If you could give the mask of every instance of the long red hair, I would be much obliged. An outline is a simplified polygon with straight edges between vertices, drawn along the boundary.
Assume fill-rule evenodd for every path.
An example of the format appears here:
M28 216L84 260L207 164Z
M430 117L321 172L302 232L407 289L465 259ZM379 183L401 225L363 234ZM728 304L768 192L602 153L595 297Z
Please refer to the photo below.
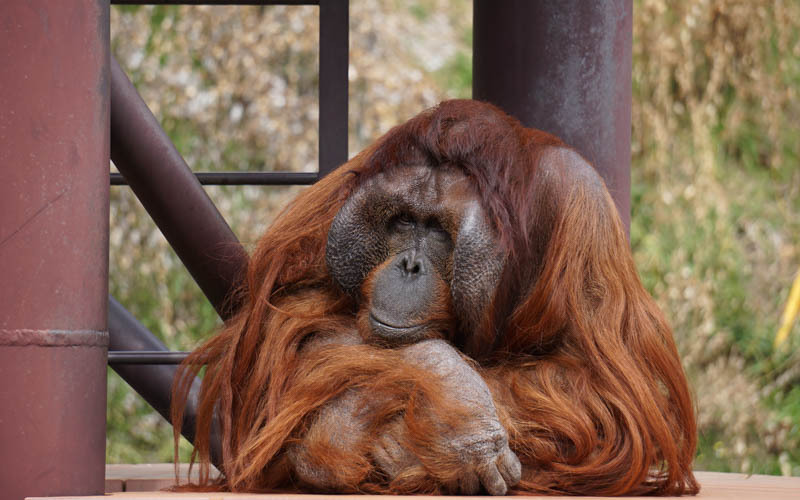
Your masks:
M696 446L696 429L691 397L669 326L638 278L625 234L614 205L601 180L583 160L552 135L527 128L489 104L461 100L444 102L386 133L375 144L301 194L280 214L251 257L240 295L242 307L220 332L193 352L181 368L172 394L176 443L189 390L196 374L205 366L196 419L195 458L201 463L201 484L236 491L255 491L293 487L292 471L283 452L308 430L308 421L317 409L353 386L388 395L391 403L375 411L375 428L402 413L410 430L409 447L419 451L431 445L432 425L415 417L418 405L439 408L443 416L461 414L441 395L437 384L417 368L398 362L389 350L363 345L333 346L307 360L299 351L310 336L356 328L357 302L333 285L325 265L326 237L333 218L353 190L370 175L402 165L458 165L475 184L508 262L489 313L479 331L451 339L460 350L480 364L514 451L523 463L523 478L513 493L628 494L694 494L700 489L690 470ZM342 464L340 481L351 491L439 493L441 481L451 473L447 460L428 460L425 469L388 484L369 458L367 442L347 452L331 451L323 459ZM212 429L216 424L221 438L221 479L208 480Z

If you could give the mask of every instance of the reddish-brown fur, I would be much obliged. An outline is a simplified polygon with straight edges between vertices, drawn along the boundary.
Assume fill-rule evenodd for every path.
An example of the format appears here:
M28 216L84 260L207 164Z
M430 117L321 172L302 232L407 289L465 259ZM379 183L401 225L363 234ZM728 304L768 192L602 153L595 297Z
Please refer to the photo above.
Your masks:
M690 470L696 443L693 404L668 324L639 281L624 232L612 200L601 183L568 163L553 165L552 148L565 148L555 136L525 128L492 106L472 101L448 101L392 130L365 151L303 193L277 218L251 257L241 292L243 307L222 331L191 354L175 386L173 418L177 438L189 385L203 364L207 366L199 406L195 455L205 473L208 469L212 415L217 411L222 439L222 479L212 484L204 473L202 485L237 491L255 491L293 488L294 480L284 450L302 437L321 443L306 434L315 411L351 387L386 397L369 410L371 428L377 430L401 417L409 429L405 446L419 455L422 464L390 482L371 462L367 440L345 451L319 445L313 451L321 463L336 464L343 492L442 493L457 475L459 463L436 446L437 426L444 422L456 427L469 411L452 403L429 374L397 359L392 349L368 345L329 345L305 357L300 349L310 338L358 330L359 305L333 285L325 265L326 234L339 208L364 178L399 165L458 165L475 184L508 260L497 294L480 330L471 336L455 333L450 340L475 361L490 388L513 450L523 463L523 477L512 493L631 494L694 494L700 489ZM449 311L449 304L441 303L438 314Z

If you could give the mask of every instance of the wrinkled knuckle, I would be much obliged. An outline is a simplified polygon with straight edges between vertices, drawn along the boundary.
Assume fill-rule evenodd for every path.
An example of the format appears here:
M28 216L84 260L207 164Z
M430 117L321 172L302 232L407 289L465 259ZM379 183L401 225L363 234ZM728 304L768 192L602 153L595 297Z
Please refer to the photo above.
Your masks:
M495 437L493 441L494 449L495 453L499 454L503 451L508 447L508 440L506 435L502 434Z
M490 434L489 439L491 443L492 450L495 454L499 454L505 450L508 446L508 438L507 434L504 429L501 428L493 430Z

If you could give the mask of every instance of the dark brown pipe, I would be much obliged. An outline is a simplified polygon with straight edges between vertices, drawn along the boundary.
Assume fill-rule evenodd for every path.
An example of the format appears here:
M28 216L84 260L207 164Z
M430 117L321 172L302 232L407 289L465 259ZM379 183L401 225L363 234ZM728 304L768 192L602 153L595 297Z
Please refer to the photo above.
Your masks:
M348 76L349 54L349 0L322 1L319 6L320 30L319 94L319 178L323 177L340 165L346 162L348 157Z
M630 220L630 157L632 66L632 0L587 1L583 0L474 0L473 77L473 97L494 103L519 119L526 125L555 134L574 147L593 164L604 179L626 226Z
M315 183L318 179L318 174L314 172L202 172L194 174L201 185L309 185ZM111 185L127 185L126 179L119 174L111 173Z

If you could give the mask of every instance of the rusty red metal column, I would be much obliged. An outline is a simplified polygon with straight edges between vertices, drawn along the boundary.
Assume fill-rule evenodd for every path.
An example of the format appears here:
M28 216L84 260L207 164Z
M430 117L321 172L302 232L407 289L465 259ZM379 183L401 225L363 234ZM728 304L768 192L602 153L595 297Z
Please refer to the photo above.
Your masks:
M630 156L632 68L632 0L587 1L583 0L474 0L473 75L473 98L492 102L518 118L526 125L553 133L578 150L603 176L627 227L630 219Z
M14 500L30 496L100 494L104 492L108 259L109 107L109 5L105 0L75 0L68 2L46 0L0 1L0 260L0 497Z

